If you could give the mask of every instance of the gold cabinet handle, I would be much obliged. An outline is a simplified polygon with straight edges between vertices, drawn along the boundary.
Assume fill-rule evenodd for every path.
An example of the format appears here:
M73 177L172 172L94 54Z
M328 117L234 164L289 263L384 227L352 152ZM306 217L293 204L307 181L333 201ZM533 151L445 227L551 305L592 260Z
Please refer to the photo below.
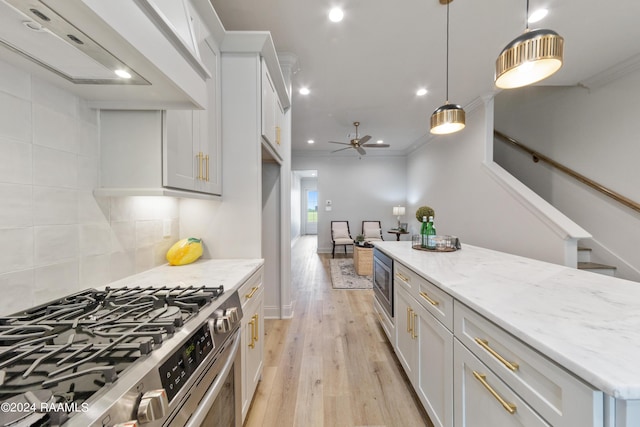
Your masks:
M407 308L407 333L411 333L411 315L412 309L408 307Z
M249 325L251 325L251 340L248 345L252 350L255 346L254 340L255 332L255 317L254 319L253 316L251 321L249 321Z
M396 273L396 277L400 278L399 279L408 283L410 282L410 279L406 277L400 273Z
M475 338L475 342L478 344L498 360L508 368L512 371L518 370L519 366L516 362L510 362L508 361L493 349L489 345L488 341L484 339L479 338Z
M419 291L420 296L424 298L426 300L432 305L434 306L438 306L439 304L439 302L434 300L427 295L426 293L421 291L420 293Z
M202 179L202 152L197 153L198 169L197 179L200 180Z
M205 155L206 169L205 167L206 173L205 177L206 175L205 181L209 182L209 154Z
M489 385L486 380L486 375L473 371L474 376L493 396L503 407L505 410L511 414L514 414L516 411L516 405L506 401Z
M249 293L244 296L248 299L252 298L255 293L256 293L259 288L260 287L253 287L250 293Z
M418 337L416 333L416 323L417 315L414 311L413 315L412 332L412 339L416 339Z
M278 126L276 126L276 141L277 145L280 145L281 143L281 128Z
M255 332L252 338L252 340L255 340L255 342L258 342L259 338L259 318L258 314L256 314L252 317L255 321L255 328L254 330Z

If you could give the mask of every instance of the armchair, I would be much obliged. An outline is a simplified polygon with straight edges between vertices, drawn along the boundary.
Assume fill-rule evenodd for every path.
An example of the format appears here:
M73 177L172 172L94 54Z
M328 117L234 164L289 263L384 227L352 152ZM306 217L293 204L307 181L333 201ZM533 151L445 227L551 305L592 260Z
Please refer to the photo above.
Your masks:
M362 234L364 235L365 241L380 241L384 240L381 231L381 221L362 221Z
M350 234L349 224L348 221L331 221L331 237L333 246L332 251L332 258L336 257L335 256L335 250L336 246L344 245L344 249L345 255L347 252L347 245L353 245L353 239Z

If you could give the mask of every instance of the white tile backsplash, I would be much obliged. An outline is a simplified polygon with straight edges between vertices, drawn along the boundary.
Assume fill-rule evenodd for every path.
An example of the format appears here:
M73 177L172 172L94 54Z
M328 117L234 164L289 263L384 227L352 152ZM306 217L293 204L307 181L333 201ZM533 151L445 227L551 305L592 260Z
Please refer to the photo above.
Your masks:
M0 257L0 274L27 269L33 267L34 248L34 236L33 227L25 227L27 228L0 229L0 247L4 248Z
M79 153L79 145L77 139L78 134L74 125L76 120L74 116L70 116L45 106L34 104L33 109L33 144L47 147L75 154Z
M78 222L78 211L77 207L78 199L78 192L74 190L68 189L47 187L33 186L33 221L34 225L52 225L75 224Z
M26 142L31 142L32 129L31 110L31 105L28 101L13 96L6 93L0 92L0 137L6 137Z
M7 313L11 313L26 309L35 305L35 288L34 271L30 269L8 273L0 275L0 293L2 296L2 305L6 310Z
M32 144L0 137L0 182L22 184L32 184Z
M32 206L32 187L28 185L12 184L4 184L0 183L0 199L1 203L0 216L0 227L8 227L12 228L27 227L33 225Z
M0 315L5 315L91 287L97 287L164 263L166 251L179 237L179 199L156 197L124 197L120 198L96 197L92 193L99 183L100 152L99 111L88 107L87 103L69 92L38 79L0 60L0 247L4 248L0 264ZM171 237L162 237L162 225L165 220L171 221Z
M62 225L38 226L34 227L34 261L36 266L41 266L63 261L78 257L79 253L78 248L79 234L78 229L79 225L75 224L71 225Z

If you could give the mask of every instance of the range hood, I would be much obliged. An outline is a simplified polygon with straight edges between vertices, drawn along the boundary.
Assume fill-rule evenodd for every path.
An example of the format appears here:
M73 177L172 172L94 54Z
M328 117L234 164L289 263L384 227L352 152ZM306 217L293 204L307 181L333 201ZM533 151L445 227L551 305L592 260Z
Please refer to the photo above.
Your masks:
M0 44L75 84L150 84L142 76L87 35L62 17L44 1L4 0L0 5Z
M185 43L184 28L177 29L163 12L162 6L166 0L0 0L0 59L6 59L77 94L99 108L205 108L206 100L202 94L206 92L206 79L210 77L207 68L200 62L195 37ZM171 0L171 8L177 9L176 4L182 5L185 18L190 19L187 0Z

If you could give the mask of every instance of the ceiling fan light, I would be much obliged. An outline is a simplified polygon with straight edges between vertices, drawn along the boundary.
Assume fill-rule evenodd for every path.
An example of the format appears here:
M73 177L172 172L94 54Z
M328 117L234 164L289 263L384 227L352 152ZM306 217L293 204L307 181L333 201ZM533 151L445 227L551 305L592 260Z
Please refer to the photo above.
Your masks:
M464 109L459 105L448 103L438 108L432 113L430 121L430 132L437 135L454 133L463 129L466 125L465 121L466 115Z
M563 64L563 55L564 39L554 31L546 29L537 29L531 31L527 31L509 43L502 51L496 61L495 83L498 88L507 89L521 87L535 83L549 77L561 68Z

